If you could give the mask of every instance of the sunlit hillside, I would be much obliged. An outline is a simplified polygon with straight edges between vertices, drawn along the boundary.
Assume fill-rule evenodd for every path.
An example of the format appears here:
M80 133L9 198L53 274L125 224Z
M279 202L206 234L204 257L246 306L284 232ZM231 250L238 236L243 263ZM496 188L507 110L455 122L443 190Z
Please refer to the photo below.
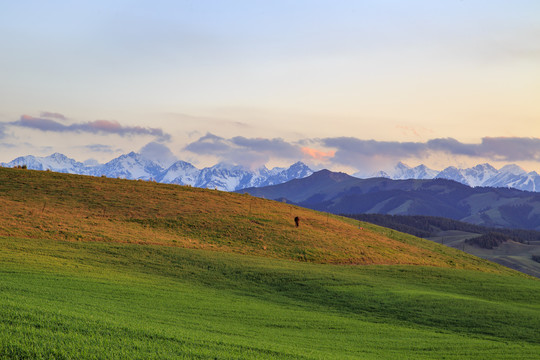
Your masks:
M151 182L91 177L16 169L1 168L0 173L0 235L24 238L150 244L213 250L320 263L349 264L410 264L475 269L486 271L505 271L504 268L437 244L373 225L254 197L247 194L236 194L184 186L158 184ZM301 221L297 228L293 220L297 215Z

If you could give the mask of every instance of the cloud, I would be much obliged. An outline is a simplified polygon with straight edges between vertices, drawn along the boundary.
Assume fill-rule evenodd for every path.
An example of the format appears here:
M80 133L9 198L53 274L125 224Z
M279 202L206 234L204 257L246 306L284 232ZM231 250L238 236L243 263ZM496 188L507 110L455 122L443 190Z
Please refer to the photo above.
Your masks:
M170 135L166 133L161 129L157 128L151 128L135 126L122 126L118 121L99 120L83 123L76 123L69 125L62 124L54 120L26 115L22 115L20 119L14 122L8 123L10 125L34 129L43 131L60 132L92 133L95 134L116 134L122 136L145 135L153 136L162 141L170 140Z
M223 138L210 133L205 134L207 135L201 137L197 140L187 145L184 149L191 152L202 155L216 155L220 152L230 151L233 146Z
M92 144L84 146L84 148L89 150L95 152L112 153L118 151L118 149L113 149L113 147L109 145L99 144Z
M425 143L411 142L394 142L370 140L366 140L350 137L338 137L334 138L327 138L319 140L324 147L336 149L334 156L331 161L346 165L354 165L358 162L359 158L374 157L392 157L396 156L411 157L421 157L425 154L427 147Z
M22 127L30 128L43 131L48 131L57 132L68 131L69 126L65 125L53 120L42 118L33 117L28 115L22 115L20 119L16 121L9 124Z
M155 142L150 142L140 149L139 153L144 157L151 160L156 161L164 167L168 167L178 160L177 158L171 151L168 147L162 144Z
M66 121L67 119L65 116L59 113L47 112L41 112L40 115L41 118L49 118L61 120Z
M497 161L540 161L540 138L508 137L483 137L480 143L464 143L452 138L440 138L429 140L425 142L401 142L366 140L350 137L322 138L320 143L326 147L337 149L332 161L337 163L354 166L361 159L371 157L401 159L412 158L424 158L434 153L440 153L448 155L481 158Z
M506 137L487 137L482 139L482 142L479 147L479 155L499 160L506 161L522 161L526 160L533 161L540 161L540 138L528 138Z
M478 144L466 144L462 143L455 139L451 138L440 138L427 141L426 145L427 149L430 149L434 151L446 153L455 155L478 156L479 152Z
M307 147L302 147L301 150L304 154L312 158L313 159L321 161L322 160L326 160L335 156L336 151L329 151L325 152L315 149Z
M4 123L0 123L0 139L2 139L6 137L5 129L6 125Z
M301 151L298 146L287 142L279 138L268 139L260 138L247 138L238 136L231 139L233 144L241 148L257 152L270 154L282 158L299 158Z
M297 160L303 158L303 153L299 145L293 144L279 138L268 139L262 138L248 138L239 136L228 139L223 138L207 132L206 135L187 145L184 149L199 155L209 155L217 157L221 161L252 167L260 166L266 163L271 159L278 159Z
M540 138L510 137L484 137L480 144L465 144L451 138L443 139L435 139L427 142L428 147L432 150L454 155L461 155L486 158L499 161L540 161Z
M437 138L422 142L408 142L368 140L351 137L337 137L317 139L303 139L293 143L279 138L270 139L260 138L248 138L239 136L227 139L213 134L208 133L188 145L183 149L199 155L208 155L216 157L221 161L252 166L265 164L270 160L302 160L308 162L320 161L321 165L330 167L336 165L357 168L380 168L400 160L413 159L427 159L433 156L443 155L452 157L463 156L479 160L506 161L540 161L540 138L504 137L484 137L480 143L464 143L452 138Z

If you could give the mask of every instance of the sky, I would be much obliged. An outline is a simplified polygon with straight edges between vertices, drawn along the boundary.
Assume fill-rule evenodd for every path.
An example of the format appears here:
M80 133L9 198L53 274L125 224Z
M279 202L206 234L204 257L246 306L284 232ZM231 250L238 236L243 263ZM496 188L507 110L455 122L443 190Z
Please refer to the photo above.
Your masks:
M82 162L106 162L129 151L144 152L149 156L188 161L200 168L222 162L252 167L286 166L300 160L315 168L367 174L393 167L400 160L412 166L423 164L439 171L449 166L466 167L488 162L497 167L514 162L529 171L540 171L540 2L535 0L347 1L342 0L158 1L31 1L2 1L0 16L0 163L25 155L47 156L57 151Z

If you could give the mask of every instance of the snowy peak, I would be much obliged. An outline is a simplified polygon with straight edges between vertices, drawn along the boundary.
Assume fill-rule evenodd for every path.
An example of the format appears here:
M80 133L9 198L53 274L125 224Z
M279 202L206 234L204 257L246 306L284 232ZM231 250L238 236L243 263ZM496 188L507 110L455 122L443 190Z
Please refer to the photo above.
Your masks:
M154 180L164 170L161 166L154 162L134 152L131 152L112 160L104 165L97 168L96 171L108 177L116 177L128 179Z
M437 171L430 169L424 165L420 165L413 168L401 162L399 162L394 168L391 172L390 178L395 179L431 179L437 175ZM386 177L384 172L380 172L379 177Z
M417 180L418 179L434 179L438 172L435 170L429 168L422 164L418 166L413 169L416 175Z
M382 171L374 174L374 177L385 177L393 179L429 179L438 178L452 180L473 187L481 186L486 187L508 187L528 191L540 191L540 176L535 172L528 173L520 167L514 164L505 165L499 170L487 163L477 165L470 168L461 169L454 166L450 166L439 172L428 168L424 165L420 165L414 168L412 168L400 161L394 168L390 175Z
M445 169L438 174L437 174L435 178L439 178L451 180L465 184L470 186L470 185L465 177L462 172L462 170L457 168L453 166L450 166Z
M540 190L540 175L534 171L523 174L519 176L516 175L513 182L504 187L509 187L516 188L522 190L528 191L539 192Z
M397 171L406 171L410 169L411 169L411 167L401 161L396 164L395 169Z
M509 164L504 166L498 171L501 173L508 173L514 175L521 175L526 174L526 171L524 169L517 165L513 164Z
M182 185L189 185L194 186L198 177L200 170L196 168L191 164L184 161L177 161L170 166L166 171L162 173L158 180L160 182Z
M311 175L313 171L306 165L300 162L295 163L288 168L281 168L277 167L270 170L263 166L254 170L250 170L241 166L221 163L200 170L188 162L182 161L177 161L165 169L160 162L138 153L132 152L120 156L102 165L92 162L88 165L73 160L60 153L56 153L46 157L24 156L7 163L1 163L0 166L11 167L26 165L29 169L38 170L51 170L59 172L130 179L153 180L166 183L185 185L229 191L239 190L248 187L272 185Z
M361 172L354 173L352 176L354 177L361 178L386 178L390 179L393 177L386 172L381 170L371 174L371 175L366 176Z
M466 180L466 184L473 187L481 186L488 180L492 177L497 174L497 170L489 164L481 164L471 168L465 169L460 170Z
M301 162L296 162L287 169L285 169L285 171L289 176L293 176L304 177L311 175L313 172L307 165Z
M283 183L295 179L304 178L314 173L308 166L301 162L297 162L286 169L280 168L275 168L270 171L270 174L264 183L264 185L258 185L264 182L254 182L251 187L257 187L262 186L273 185Z
M238 190L249 187L259 187L277 184L289 181L293 179L302 178L310 175L314 172L301 162L297 162L288 168L275 168L268 170L265 166L252 171L239 166L234 166L223 164L218 164L212 167L202 169L195 185L196 187L216 188L219 190L231 191Z
M2 163L1 165L5 167L12 167L26 165L29 169L40 170L51 170L56 172L80 174L88 174L85 165L81 163L69 158L62 154L58 153L54 153L46 157L37 157L30 155L17 158L8 163Z
M254 170L247 169L241 166L222 163L217 164L211 167L200 169L185 161L176 161L167 168L163 168L162 163L142 154L132 152L120 156L104 164L98 164L91 162L84 164L59 153L55 153L45 157L27 156L19 157L8 163L0 163L4 167L12 167L26 165L29 169L38 170L50 170L58 172L130 179L154 180L159 182L215 189L227 191L234 191L249 187L259 187L280 184L295 179L304 178L314 173L305 163L297 162L286 168L276 167L269 170L264 166ZM480 164L470 168L462 169L451 166L439 172L431 169L422 164L412 168L401 161L388 173L381 170L370 177L383 177L393 179L428 179L439 178L453 180L469 186L500 187L506 187L529 191L540 192L540 175L534 171L528 173L519 166L512 164L507 165L498 170L489 164ZM357 172L356 177L362 177Z
M245 187L240 184L250 181L248 180L254 175L238 166L232 166L221 163L201 170L195 186L199 187L212 188L219 189L217 190L231 191Z

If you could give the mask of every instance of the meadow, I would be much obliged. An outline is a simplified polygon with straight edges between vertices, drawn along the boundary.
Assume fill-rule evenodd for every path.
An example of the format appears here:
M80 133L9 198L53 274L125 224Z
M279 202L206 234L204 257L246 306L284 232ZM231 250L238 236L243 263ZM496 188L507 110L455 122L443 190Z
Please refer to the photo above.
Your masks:
M250 359L254 358L305 359L536 359L540 351L540 284L538 280L450 248L379 227L243 195L142 182L73 176L61 174L0 169L0 196L2 215L0 222L0 359ZM298 229L291 224L291 214L299 214L303 221Z

